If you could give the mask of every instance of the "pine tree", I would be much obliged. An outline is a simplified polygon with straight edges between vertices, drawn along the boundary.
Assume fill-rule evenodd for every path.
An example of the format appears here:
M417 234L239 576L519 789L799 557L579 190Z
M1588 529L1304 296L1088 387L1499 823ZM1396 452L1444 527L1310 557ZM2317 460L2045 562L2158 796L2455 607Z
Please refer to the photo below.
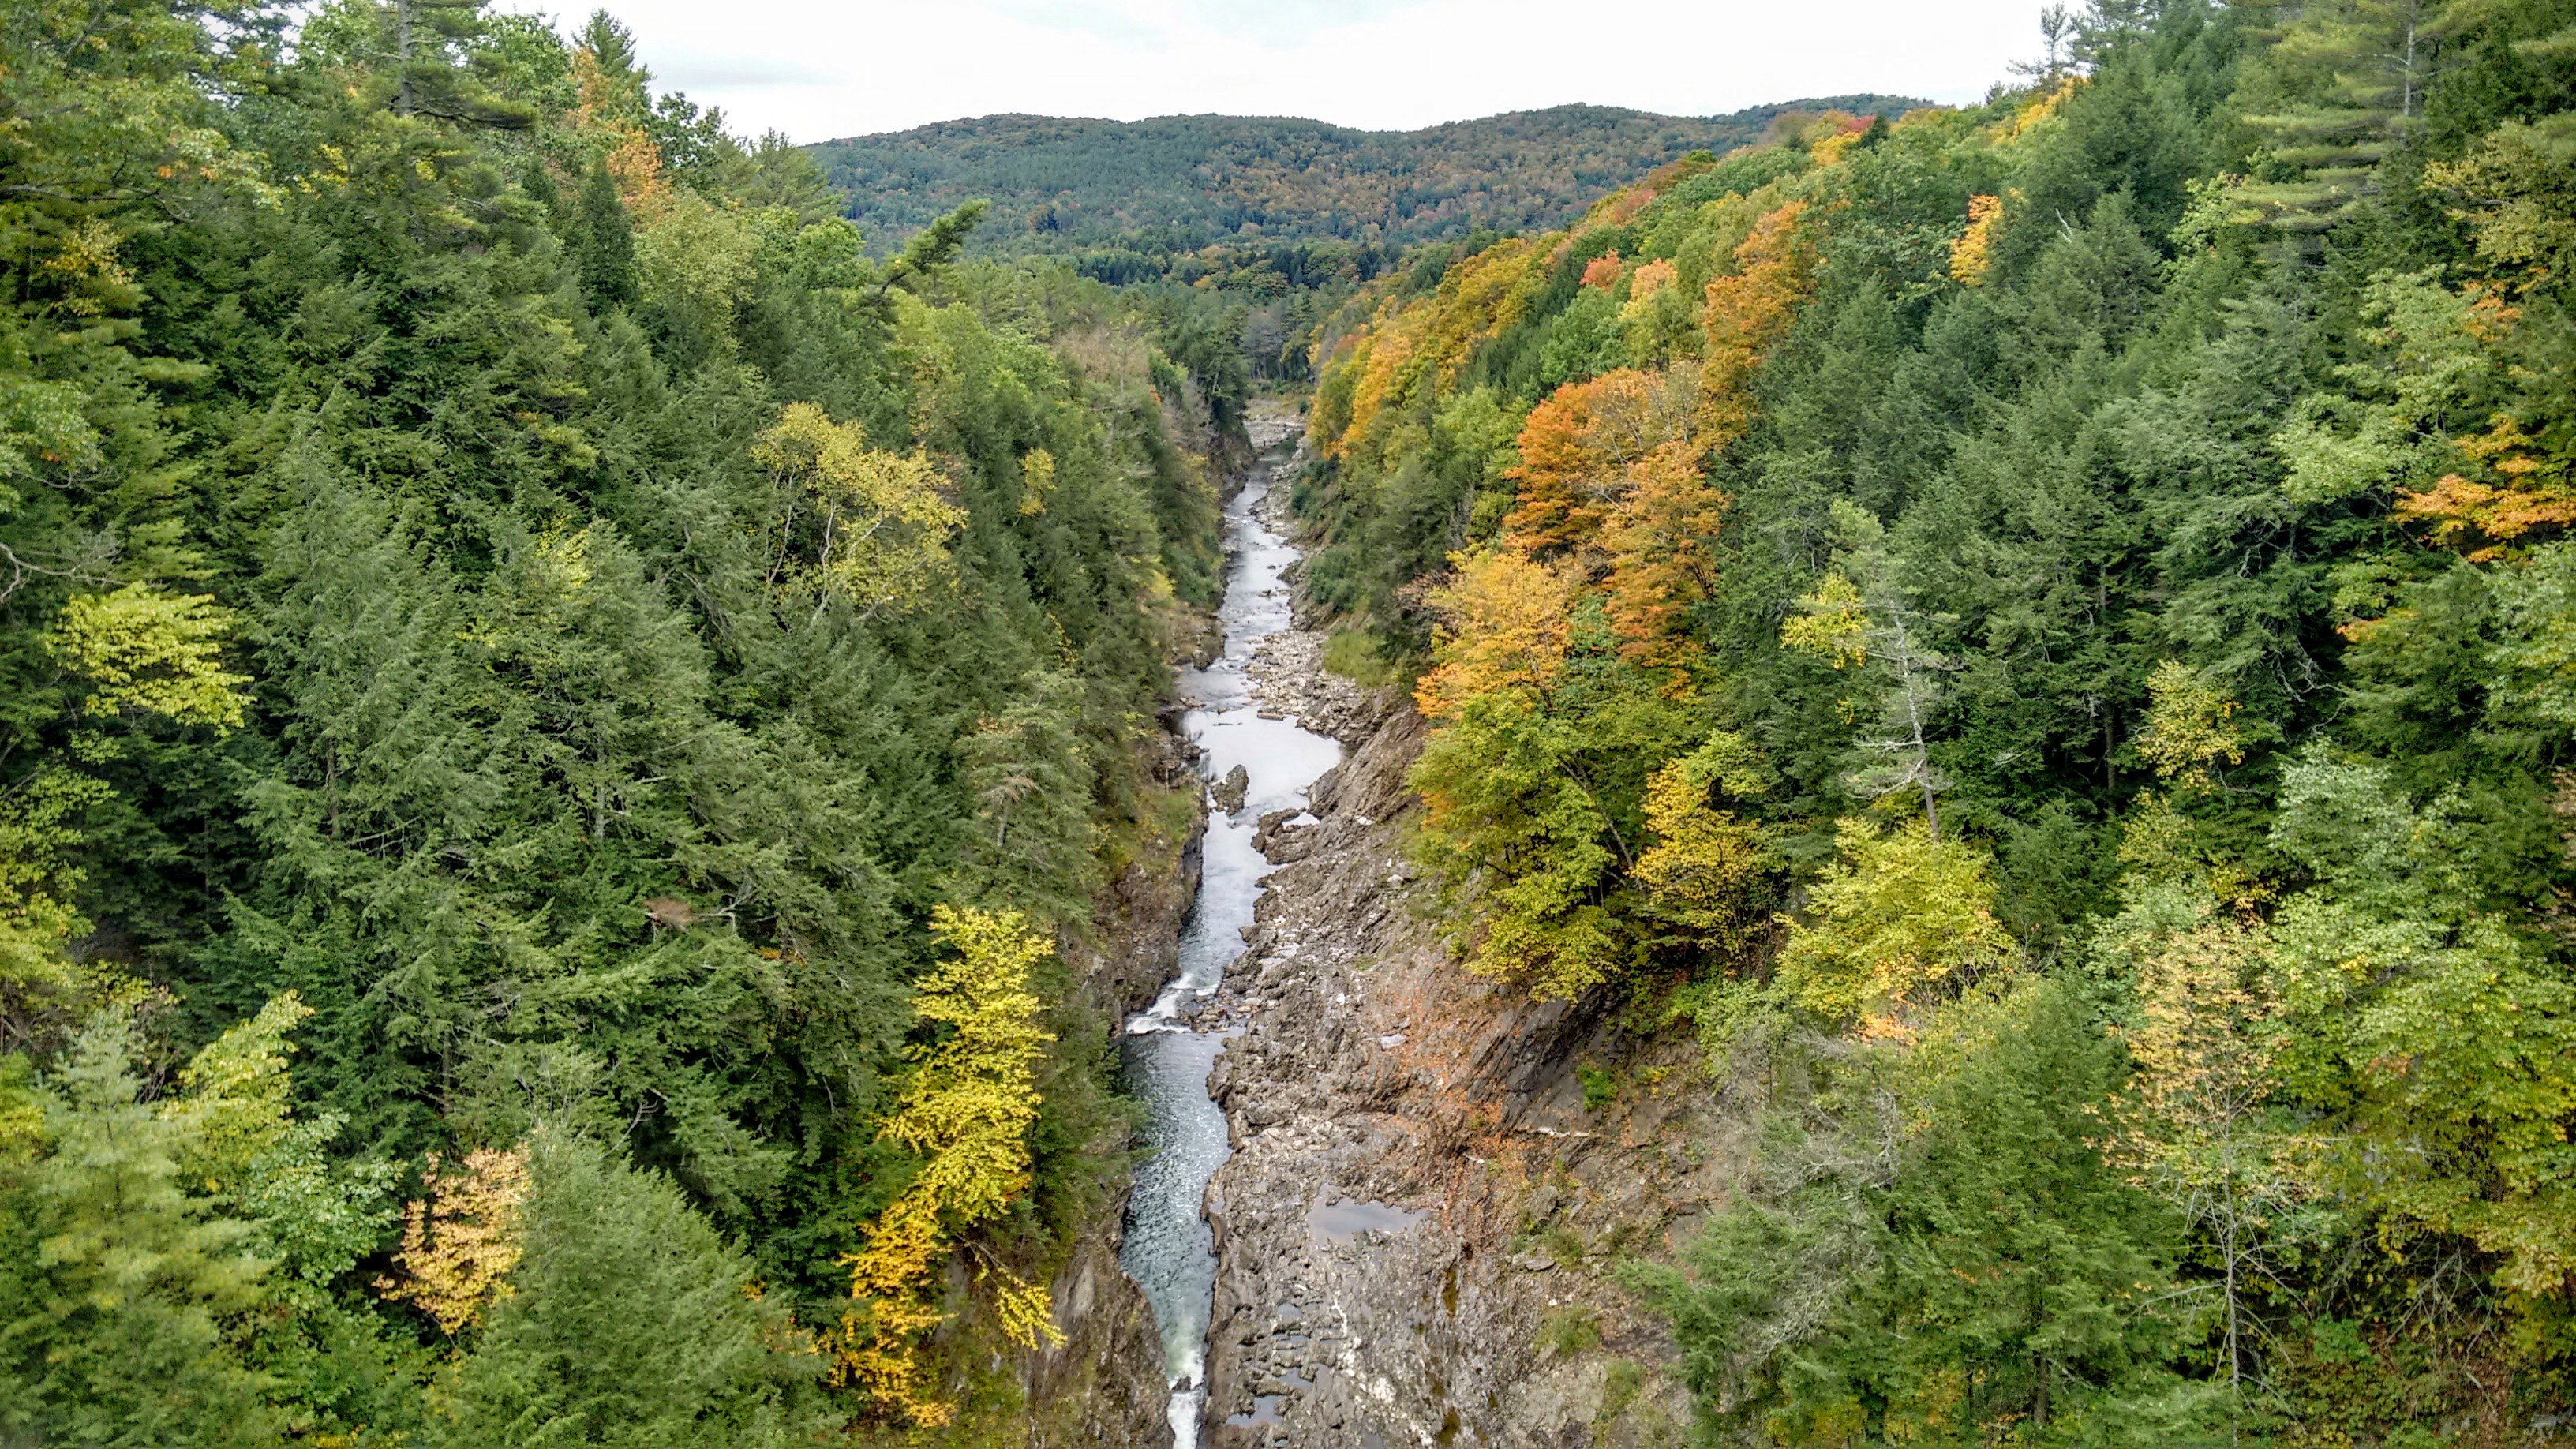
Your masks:
M667 1449L709 1442L775 1447L818 1442L833 1423L819 1392L820 1359L782 1307L762 1293L749 1261L721 1240L666 1177L618 1161L596 1144L549 1127L533 1137L528 1157L528 1190L510 1293L493 1304L455 1374L451 1416L440 1424L437 1441L464 1446L576 1443Z
M2459 27L2444 0L2342 0L2301 8L2264 55L2272 102L2245 121L2268 141L2268 162L2279 174L2244 185L2235 193L2274 226L2296 231L2322 230L2341 219L2377 188L2376 166L2419 130L2427 94L2440 75L2457 61L2452 39Z
M9 1243L0 1257L0 1334L9 1362L0 1376L0 1418L12 1431L52 1441L197 1446L273 1444L283 1427L262 1396L268 1386L245 1363L227 1324L259 1302L266 1265L248 1252L251 1227L183 1186L181 1163L194 1147L188 1124L142 1103L135 1068L140 1044L128 1017L111 1011L94 1018L78 1035L57 1079L40 1090L43 1141L33 1156L0 1166L0 1231Z

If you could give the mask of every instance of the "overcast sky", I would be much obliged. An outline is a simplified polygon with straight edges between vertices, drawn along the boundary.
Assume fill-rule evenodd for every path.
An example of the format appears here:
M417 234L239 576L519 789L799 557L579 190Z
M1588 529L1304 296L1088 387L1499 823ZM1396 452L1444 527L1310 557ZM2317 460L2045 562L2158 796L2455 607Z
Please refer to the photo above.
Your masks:
M1676 114L1717 114L1768 101L1869 90L1967 102L2037 49L2037 0L1769 0L1075 0L607 0L634 32L660 86L724 108L739 133L778 129L800 143L1000 112L1133 118L1180 113L1295 115L1365 128L1400 129L1574 101ZM579 0L518 0L515 6L577 21L589 8Z

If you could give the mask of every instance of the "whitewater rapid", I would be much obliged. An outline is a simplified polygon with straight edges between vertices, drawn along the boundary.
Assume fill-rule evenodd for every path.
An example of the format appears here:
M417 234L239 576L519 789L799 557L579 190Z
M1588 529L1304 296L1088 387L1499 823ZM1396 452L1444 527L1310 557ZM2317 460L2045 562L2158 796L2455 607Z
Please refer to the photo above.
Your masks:
M1123 1062L1127 1089L1146 1105L1149 1155L1136 1170L1120 1254L1121 1265L1143 1290L1156 1315L1172 1397L1169 1412L1176 1449L1196 1449L1203 1403L1208 1332L1217 1262L1202 1203L1208 1180L1229 1154L1225 1114L1208 1096L1207 1079L1227 1034L1193 1027L1193 1007L1214 995L1227 968L1240 956L1269 865L1252 844L1259 818L1270 811L1304 808L1306 787L1342 757L1336 740L1301 729L1293 719L1263 718L1251 695L1247 667L1260 640L1290 627L1290 591L1280 574L1297 556L1295 548L1261 522L1259 509L1293 451L1284 443L1267 451L1224 511L1229 563L1219 614L1224 652L1206 668L1183 670L1176 686L1193 705L1182 720L1185 734L1204 751L1197 765L1204 780L1220 780L1241 765L1249 780L1241 808L1229 813L1211 803L1199 891L1182 939L1179 966L1152 1006L1127 1021Z

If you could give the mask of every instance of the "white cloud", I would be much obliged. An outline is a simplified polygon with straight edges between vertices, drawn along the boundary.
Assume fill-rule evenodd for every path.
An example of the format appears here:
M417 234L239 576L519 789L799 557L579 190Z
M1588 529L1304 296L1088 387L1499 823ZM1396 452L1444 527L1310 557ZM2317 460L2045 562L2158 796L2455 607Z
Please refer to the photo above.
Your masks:
M1579 100L1677 114L1715 114L1765 102L1865 90L1969 101L2005 74L2008 60L2037 51L2036 0L1860 0L1795 6L1746 0L1638 0L1607 7L1553 0L949 0L941 5L885 0L609 0L661 81L726 110L736 128L811 141L999 112L1116 117L1210 112L1305 116L1357 127L1400 129Z

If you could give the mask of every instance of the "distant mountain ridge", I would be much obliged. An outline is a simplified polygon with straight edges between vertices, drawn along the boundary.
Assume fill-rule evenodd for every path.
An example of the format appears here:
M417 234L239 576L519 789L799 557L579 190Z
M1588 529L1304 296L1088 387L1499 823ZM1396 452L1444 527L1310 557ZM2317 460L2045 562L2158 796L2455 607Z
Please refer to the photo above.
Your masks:
M850 202L850 212L880 248L966 200L982 198L994 203L978 247L987 250L1076 250L1112 242L1184 249L1221 241L1330 239L1399 244L1460 235L1475 229L1541 229L1561 224L1599 194L1693 150L1724 151L1760 138L1781 113L1828 109L1893 115L1929 102L1866 93L1763 105L1721 116L1682 117L1582 104L1511 113L1404 132L1363 131L1305 119L1211 115L1159 117L1134 122L1000 114L821 143L808 148Z

